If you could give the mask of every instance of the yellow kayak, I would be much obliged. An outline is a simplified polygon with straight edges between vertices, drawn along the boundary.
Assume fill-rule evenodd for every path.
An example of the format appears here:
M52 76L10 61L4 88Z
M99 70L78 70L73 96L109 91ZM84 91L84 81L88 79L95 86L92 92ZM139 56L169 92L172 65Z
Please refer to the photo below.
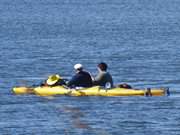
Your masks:
M13 93L18 94L35 94L41 96L50 96L61 95L78 96L162 96L168 94L169 94L169 90L165 89L154 89L140 90L132 89L120 88L104 89L99 86L95 86L90 88L74 89L68 89L62 86L49 87L47 86L43 86L41 87L33 87L35 88L27 87L14 87L13 89Z

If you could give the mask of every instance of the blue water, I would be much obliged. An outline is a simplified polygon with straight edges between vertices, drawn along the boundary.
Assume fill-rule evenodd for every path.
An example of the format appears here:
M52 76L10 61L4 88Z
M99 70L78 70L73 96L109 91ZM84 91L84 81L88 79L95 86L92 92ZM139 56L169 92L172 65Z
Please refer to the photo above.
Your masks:
M180 85L180 0L118 0L98 0L94 1L90 0L66 0L62 1L58 0L0 0L0 85L0 135L58 135L62 134L67 135L158 135L180 135L180 99L179 89ZM58 73L64 77L69 78L74 74L73 65L77 63L82 63L88 71L94 75L98 72L96 68L97 62L105 61L109 66L109 71L112 75L115 83L127 83L137 88L158 87L169 87L171 91L171 96L166 97L68 97L64 96L56 97L40 97L32 95L16 96L11 91L12 87L16 86L37 84L44 80L48 75Z

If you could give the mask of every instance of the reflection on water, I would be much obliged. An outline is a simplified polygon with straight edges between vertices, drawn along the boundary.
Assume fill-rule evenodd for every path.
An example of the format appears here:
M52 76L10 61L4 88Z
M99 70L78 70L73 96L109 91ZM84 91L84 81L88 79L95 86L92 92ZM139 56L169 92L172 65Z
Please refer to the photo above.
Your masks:
M73 126L72 127L72 128L69 128L64 129L64 133L67 135L70 135L68 134L72 133L72 129L73 128L79 129L79 130L83 130L93 134L104 135L111 135L106 131L105 130L98 128L100 129L93 128L89 123L87 118L86 120L86 116L85 113L82 112L80 108L71 106L65 106L56 108L58 110L62 113L62 112L65 113L66 116L69 117L69 121L70 123L69 127Z

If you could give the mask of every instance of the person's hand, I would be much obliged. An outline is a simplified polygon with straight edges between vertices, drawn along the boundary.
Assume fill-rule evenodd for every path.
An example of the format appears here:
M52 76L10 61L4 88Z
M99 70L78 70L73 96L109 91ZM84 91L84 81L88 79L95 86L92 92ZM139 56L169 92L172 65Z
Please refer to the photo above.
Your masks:
M95 80L93 76L91 74L91 78L93 82Z

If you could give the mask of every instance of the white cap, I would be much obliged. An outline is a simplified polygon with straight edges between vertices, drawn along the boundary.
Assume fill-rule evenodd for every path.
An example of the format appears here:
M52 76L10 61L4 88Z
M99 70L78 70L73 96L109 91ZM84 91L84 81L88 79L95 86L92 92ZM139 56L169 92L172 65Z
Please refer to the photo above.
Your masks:
M75 64L74 67L74 69L79 70L77 69L82 69L83 68L82 64Z

